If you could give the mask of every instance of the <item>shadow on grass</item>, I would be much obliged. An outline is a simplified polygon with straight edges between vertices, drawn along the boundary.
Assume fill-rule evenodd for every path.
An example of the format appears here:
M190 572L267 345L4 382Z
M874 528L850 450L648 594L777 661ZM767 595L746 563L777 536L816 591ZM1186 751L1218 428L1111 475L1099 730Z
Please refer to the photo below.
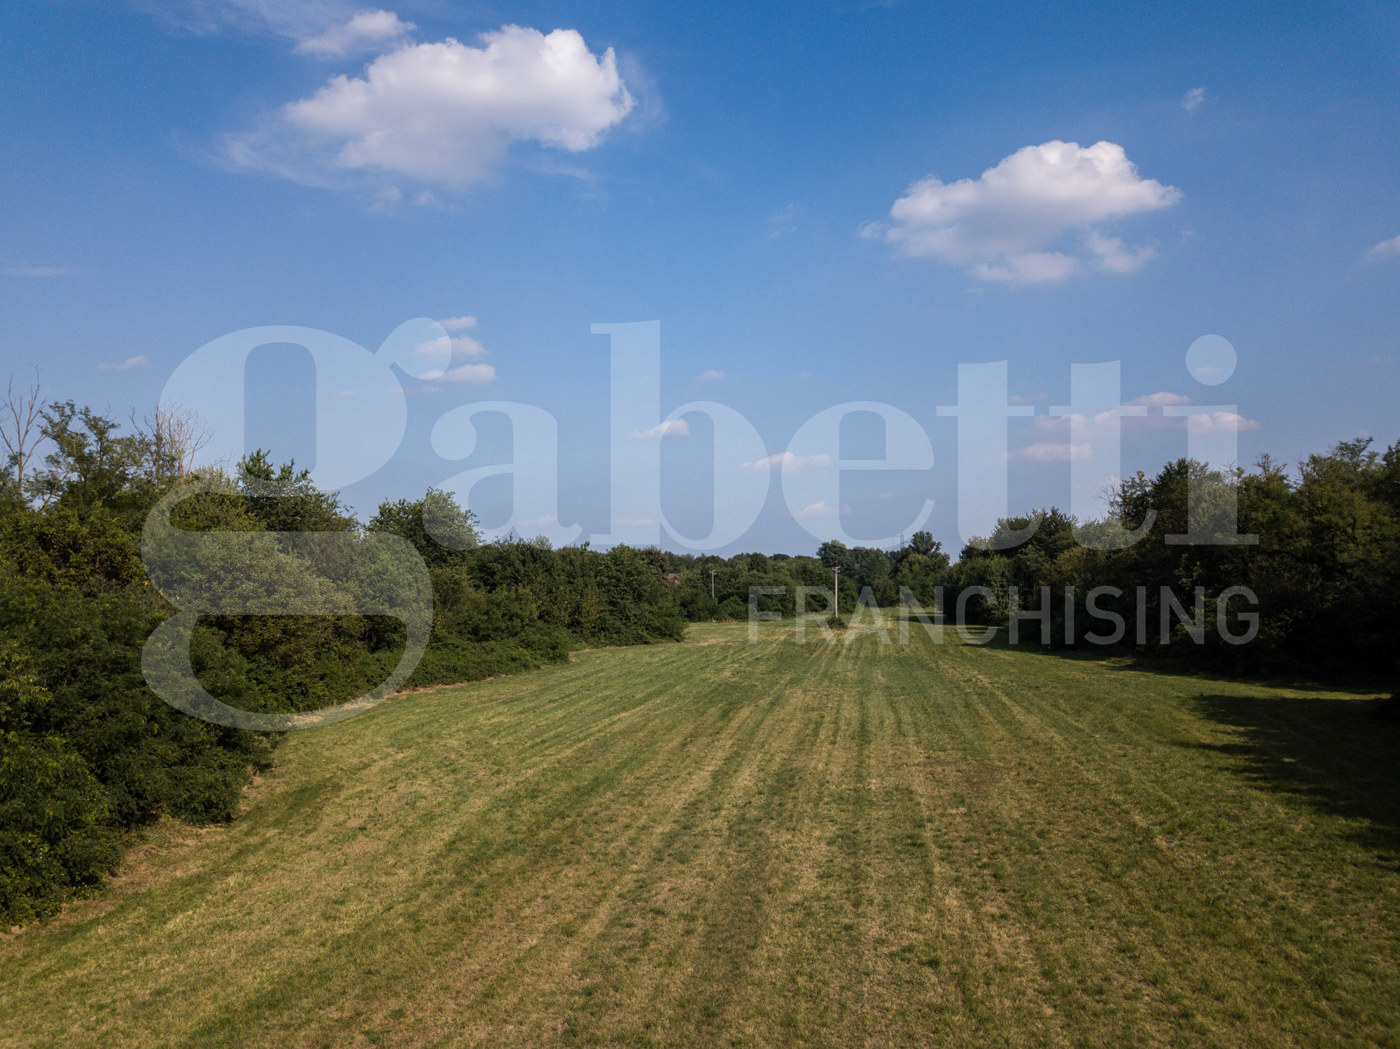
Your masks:
M1332 694L1345 693L1367 699L1389 691L1395 679L1394 673L1378 667L1325 668L1325 672L1309 678L1286 666L1243 666L1227 664L1219 650L1212 651L1178 644L1169 649L1162 646L1096 645L1081 641L1075 645L1041 644L1039 627L1022 629L1018 641L1012 643L1007 626L967 625L965 640L990 650L1017 652L1044 658L1097 664L1108 670L1137 672L1180 678L1190 677L1202 683L1213 681L1234 683L1249 682L1256 686ZM940 618L948 641L959 639L953 621ZM891 621L897 625L903 617L892 615ZM910 625L918 621L908 617Z
M1233 742L1194 745L1230 758L1246 778L1262 789L1292 797L1317 811L1367 823L1351 835L1359 844L1376 853L1385 865L1400 872L1400 725L1377 716L1377 702L1306 697L1268 697L1214 694L1200 696L1195 702L1198 712L1208 719L1238 732Z
M1373 673L1352 675L1363 680L1319 682L1262 673L1253 678L1254 687L1266 685L1305 695L1268 696L1204 692L1191 702L1196 712L1212 722L1237 731L1232 742L1192 745L1225 756L1242 776L1263 790L1287 796L1319 812L1362 822L1349 836L1388 867L1400 874L1400 712L1395 699L1382 714L1381 678ZM985 648L1001 651L1019 651L1048 658L1097 663L1109 670L1192 677L1198 687L1208 690L1213 682L1242 684L1241 672L1194 664L1192 660L1168 658L1165 654L1096 646L1042 647L1028 630L1029 643L1011 644L1005 626L988 638ZM970 627L971 634L981 635L985 628ZM944 621L949 637L954 636L952 624Z

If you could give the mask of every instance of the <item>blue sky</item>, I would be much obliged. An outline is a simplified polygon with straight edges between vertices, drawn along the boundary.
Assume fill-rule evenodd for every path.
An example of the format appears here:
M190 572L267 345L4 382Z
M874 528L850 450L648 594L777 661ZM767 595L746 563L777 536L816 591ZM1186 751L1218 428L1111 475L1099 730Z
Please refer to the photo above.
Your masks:
M359 511L509 455L509 427L483 417L475 459L449 463L432 449L433 425L454 407L488 399L538 405L559 420L559 518L588 536L622 534L609 526L609 343L591 324L660 321L662 415L688 400L717 400L751 420L768 454L780 457L803 422L841 402L877 401L905 411L930 435L933 468L841 475L839 495L790 512L774 465L766 507L732 549L811 551L824 533L874 540L903 532L931 498L930 528L951 548L959 546L956 421L936 413L957 400L958 365L1006 360L1010 394L1037 414L1008 422L1009 510L1071 502L1071 462L1083 449L1048 409L1069 403L1071 364L1121 360L1122 398L1152 404L1153 415L1124 425L1122 471L1151 470L1186 451L1185 420L1158 415L1161 404L1231 408L1243 464L1267 450L1285 462L1363 433L1394 442L1400 350L1400 16L1391 4L1042 5L815 2L783 5L343 3L339 0L174 0L19 2L0 12L0 337L6 373L38 368L47 394L125 414L154 404L176 368L204 343L253 325L296 325L326 330L373 350L409 318L454 319L455 355L437 382L409 378L407 434L391 462L343 491ZM313 371L303 353L270 346L248 364L248 441L315 464ZM726 490L743 465L709 468L709 421L692 416L661 440L663 544L681 550L711 528L713 486ZM1238 361L1229 381L1206 387L1186 371L1186 348L1208 333L1230 340ZM827 459L889 454L876 416L855 414ZM480 484L469 501L489 526L511 518L505 477Z

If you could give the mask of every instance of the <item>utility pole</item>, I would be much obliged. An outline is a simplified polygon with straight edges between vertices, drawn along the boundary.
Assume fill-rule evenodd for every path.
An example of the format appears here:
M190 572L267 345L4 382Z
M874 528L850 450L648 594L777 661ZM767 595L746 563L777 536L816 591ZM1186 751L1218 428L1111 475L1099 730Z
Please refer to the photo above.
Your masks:
M834 579L834 601L835 615L839 618L839 579L840 565L833 567Z
M710 572L711 578L711 595L713 601L715 598L715 578L717 570L711 568Z

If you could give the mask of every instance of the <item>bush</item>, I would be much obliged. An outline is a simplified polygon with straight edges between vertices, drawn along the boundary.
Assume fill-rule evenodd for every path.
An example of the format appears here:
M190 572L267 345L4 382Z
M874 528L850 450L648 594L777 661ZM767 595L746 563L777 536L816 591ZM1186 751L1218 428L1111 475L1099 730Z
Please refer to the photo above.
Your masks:
M29 726L44 717L53 700L27 670L23 657L13 646L0 654L0 924L10 924L51 913L70 893L98 884L120 857L120 842L105 792L81 757L61 737L35 735Z

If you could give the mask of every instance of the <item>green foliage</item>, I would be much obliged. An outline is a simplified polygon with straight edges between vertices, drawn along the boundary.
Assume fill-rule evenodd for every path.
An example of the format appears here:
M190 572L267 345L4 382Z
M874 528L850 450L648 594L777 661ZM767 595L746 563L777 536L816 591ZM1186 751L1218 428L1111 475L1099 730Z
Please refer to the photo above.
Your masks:
M402 499L395 502L382 502L367 527L371 531L380 531L400 536L411 543L431 568L465 563L467 551L479 545L480 538L474 513L460 507L451 493L429 488L423 498L413 501Z
M0 650L0 925L8 925L53 912L68 893L95 885L119 858L119 835L112 822L105 792L81 757L60 736L35 734L34 727L45 720L53 699L38 683L15 646Z
M671 553L651 557L656 570L675 575L670 582L679 612L690 621L746 618L749 613L749 594L754 587L776 587L782 593L757 596L756 607L761 612L777 612L784 616L795 615L799 588L805 588L804 610L815 612L831 601L834 581L839 586L841 608L852 610L865 592L876 606L898 605L901 586L912 590L920 601L931 607L949 569L949 558L929 532L916 532L906 545L892 552L870 547L849 547L835 540L822 543L815 556L750 553L738 554L726 560L711 556L698 557ZM712 572L714 593L711 597Z
M1394 674L1396 650L1390 639L1400 611L1400 444L1378 454L1361 440L1341 443L1328 454L1313 454L1300 463L1296 480L1265 456L1253 471L1217 471L1185 458L1168 464L1152 478L1140 473L1121 482L1106 520L1078 523L1053 509L1038 514L1035 535L1013 547L1002 540L1032 524L1028 517L1000 521L989 542L969 545L949 574L944 603L950 607L967 587L984 587L992 596L975 596L966 603L971 621L1000 624L1008 621L1010 588L1016 587L1025 610L1039 609L1040 588L1050 586L1056 595L1051 611L1055 644L1064 643L1067 619L1063 588L1074 587L1072 644L1105 629L1104 621L1086 615L1085 596L1095 587L1116 587L1121 593L1099 601L1095 608L1121 616L1129 626L1123 643L1134 644L1139 622L1154 649L1159 642L1164 589L1190 607L1197 587L1205 591L1206 625L1204 644L1196 645L1178 626L1169 647L1179 655L1252 670ZM1217 597L1234 587L1247 587L1259 598L1259 634L1251 644L1233 647L1222 640L1215 623ZM1136 542L1125 534L1151 523ZM1257 543L1240 542L1235 536L1257 536Z
M13 924L54 912L68 894L94 887L116 864L120 855L120 834L111 823L104 792L85 761L59 737L9 733L0 738L0 894L0 925Z
M350 531L356 529L356 523L341 503L337 493L322 492L313 484L308 469L296 470L294 460L275 468L268 453L260 449L242 460L238 467L238 483L246 508L268 531L289 532Z
M418 581L376 532L406 538L431 569L435 617L429 647L409 682L414 686L471 680L562 661L580 644L628 644L680 639L685 623L674 596L646 556L624 547L605 554L583 548L554 549L541 540L480 544L474 516L443 491L383 505L365 530L354 521L335 493L320 491L306 472L259 451L241 461L234 477L206 472L171 509L168 527L144 526L158 499L186 480L178 432L124 435L113 421L69 403L55 403L42 417L50 451L26 498L11 484L0 501L0 633L9 643L0 661L0 920L18 921L49 913L68 895L94 885L117 860L122 832L168 814L197 822L232 819L251 770L267 765L272 739L212 725L177 712L148 689L141 670L141 651L152 630L186 600L200 598L206 607L312 610L317 614L203 615L190 638L194 676L211 695L236 708L262 712L305 711L360 697L383 682L399 662L406 636L401 620L388 615L360 615L358 609L406 609L416 598Z
M55 502L83 519L98 507L105 506L120 511L139 506L145 495L139 483L139 470L143 455L143 445L136 435L122 435L118 424L86 407L80 409L71 401L52 403L42 414L41 433L51 448L44 461L46 468L32 478L32 492L45 504Z
M98 507L83 518L69 506L59 505L42 514L26 506L16 506L0 517L0 571L8 576L42 580L53 585L84 591L141 586L146 576L138 556L136 537L121 526L107 509Z

